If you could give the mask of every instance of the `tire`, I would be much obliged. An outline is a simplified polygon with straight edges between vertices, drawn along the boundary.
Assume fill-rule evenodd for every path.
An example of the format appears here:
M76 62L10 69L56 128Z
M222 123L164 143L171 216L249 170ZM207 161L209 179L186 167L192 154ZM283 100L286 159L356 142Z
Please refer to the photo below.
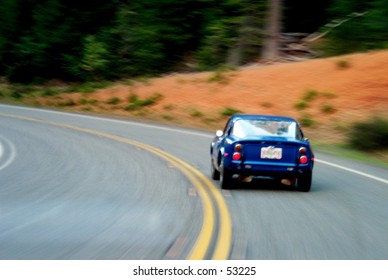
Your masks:
M216 169L214 165L213 160L211 160L211 178L214 180L218 180L216 181L220 180L220 172Z
M311 188L312 180L312 173L308 173L306 174L300 175L298 178L298 190L302 192L309 192Z
M221 189L231 189L232 187L232 173L225 169L222 160L220 168L221 169L220 176L220 185Z

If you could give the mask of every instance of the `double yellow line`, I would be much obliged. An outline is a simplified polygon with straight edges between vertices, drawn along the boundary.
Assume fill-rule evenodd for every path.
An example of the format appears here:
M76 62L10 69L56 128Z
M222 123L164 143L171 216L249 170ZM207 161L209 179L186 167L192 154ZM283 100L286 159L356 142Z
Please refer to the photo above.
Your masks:
M209 258L216 260L228 259L231 247L232 237L232 223L228 208L221 193L208 178L196 169L187 163L172 155L154 147L118 136L75 126L69 125L43 120L15 115L0 113L0 116L10 118L40 123L44 124L73 130L109 139L131 145L142 149L152 153L164 159L172 164L184 174L191 182L195 187L202 201L203 214L203 218L201 230L191 251L187 257L190 260L199 260Z

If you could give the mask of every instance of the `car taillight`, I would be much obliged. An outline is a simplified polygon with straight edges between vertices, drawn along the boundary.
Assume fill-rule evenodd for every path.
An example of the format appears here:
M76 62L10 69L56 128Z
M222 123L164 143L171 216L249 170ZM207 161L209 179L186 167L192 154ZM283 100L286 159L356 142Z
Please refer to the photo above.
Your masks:
M299 149L299 153L302 155L306 155L307 151L308 150L304 147L302 147Z
M232 157L233 157L233 160L241 160L242 156L241 151L242 153L243 148L242 144L236 144L234 148L235 150L235 151Z
M302 155L301 157L300 155L299 162L302 164L306 164L308 161L308 157L304 155Z
M244 147L240 144L236 144L235 147L235 151L237 152L241 152L243 148Z
M236 152L233 154L233 160L239 160L243 157L242 156L240 153Z

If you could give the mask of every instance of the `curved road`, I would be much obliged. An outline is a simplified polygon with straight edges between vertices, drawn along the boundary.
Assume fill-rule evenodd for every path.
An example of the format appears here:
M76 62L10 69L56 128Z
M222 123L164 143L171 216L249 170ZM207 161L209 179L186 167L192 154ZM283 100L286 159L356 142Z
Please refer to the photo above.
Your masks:
M279 190L266 182L229 191L220 191L217 182L209 183L209 146L213 135L206 132L112 119L37 109L0 105L0 259L159 259L214 258L225 255L229 259L388 259L388 174L387 170L318 153L311 193L301 193L285 189Z

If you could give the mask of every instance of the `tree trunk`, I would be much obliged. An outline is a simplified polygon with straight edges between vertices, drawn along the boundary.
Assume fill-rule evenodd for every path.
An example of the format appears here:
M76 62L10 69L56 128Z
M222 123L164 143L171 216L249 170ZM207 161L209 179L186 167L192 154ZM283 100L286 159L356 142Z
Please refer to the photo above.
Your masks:
M265 35L262 53L262 58L266 60L275 60L279 58L280 37L281 27L281 19L282 15L281 10L282 5L281 0L269 0L269 9L266 22L266 26L264 34Z

